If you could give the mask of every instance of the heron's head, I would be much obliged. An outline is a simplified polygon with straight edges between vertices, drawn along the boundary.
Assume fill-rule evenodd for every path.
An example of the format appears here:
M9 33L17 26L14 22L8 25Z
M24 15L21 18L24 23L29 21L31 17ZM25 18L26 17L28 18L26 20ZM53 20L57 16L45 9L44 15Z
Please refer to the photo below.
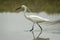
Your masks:
M21 9L26 9L27 8L26 5L22 5L15 10L17 10L23 8Z
M21 8L27 8L26 5L21 5Z

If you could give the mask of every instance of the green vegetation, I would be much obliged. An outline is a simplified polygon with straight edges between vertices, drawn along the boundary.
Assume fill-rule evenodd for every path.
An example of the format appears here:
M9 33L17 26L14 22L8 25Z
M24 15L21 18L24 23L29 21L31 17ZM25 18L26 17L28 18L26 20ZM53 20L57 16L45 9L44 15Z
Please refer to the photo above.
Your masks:
M9 12L7 11L12 12L16 12L15 9L19 7L23 4L27 5L32 11L32 12L36 12L45 11L49 13L60 13L60 0L0 0L0 12Z

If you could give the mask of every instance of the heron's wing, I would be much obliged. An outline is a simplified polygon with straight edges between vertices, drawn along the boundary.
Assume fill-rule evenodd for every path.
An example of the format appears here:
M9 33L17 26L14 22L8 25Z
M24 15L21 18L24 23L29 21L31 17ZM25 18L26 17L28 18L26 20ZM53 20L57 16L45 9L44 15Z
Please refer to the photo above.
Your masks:
M28 16L32 19L40 21L50 21L48 19L40 17L41 16L33 15Z

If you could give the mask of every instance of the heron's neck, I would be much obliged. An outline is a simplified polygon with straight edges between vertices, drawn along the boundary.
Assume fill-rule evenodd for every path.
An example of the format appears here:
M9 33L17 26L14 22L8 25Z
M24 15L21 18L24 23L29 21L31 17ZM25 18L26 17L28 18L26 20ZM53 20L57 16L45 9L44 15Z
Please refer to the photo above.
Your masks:
M27 19L26 11L27 13L27 8L24 8L24 15Z

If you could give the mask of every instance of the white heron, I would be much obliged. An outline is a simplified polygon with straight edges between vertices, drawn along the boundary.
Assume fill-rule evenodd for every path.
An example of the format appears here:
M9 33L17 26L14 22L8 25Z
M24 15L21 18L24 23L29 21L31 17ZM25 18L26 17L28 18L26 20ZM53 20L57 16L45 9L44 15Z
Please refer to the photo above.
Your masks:
M31 32L34 28L34 24L37 24L41 30L41 31L40 35L42 32L42 28L39 24L39 23L44 22L49 22L49 19L46 19L36 15L27 15L25 14L28 9L29 9L26 5L22 5L22 6L16 9L17 10L20 8L24 8L24 12L23 10L24 14L25 18L26 18L34 23L33 24L31 31L30 29Z

